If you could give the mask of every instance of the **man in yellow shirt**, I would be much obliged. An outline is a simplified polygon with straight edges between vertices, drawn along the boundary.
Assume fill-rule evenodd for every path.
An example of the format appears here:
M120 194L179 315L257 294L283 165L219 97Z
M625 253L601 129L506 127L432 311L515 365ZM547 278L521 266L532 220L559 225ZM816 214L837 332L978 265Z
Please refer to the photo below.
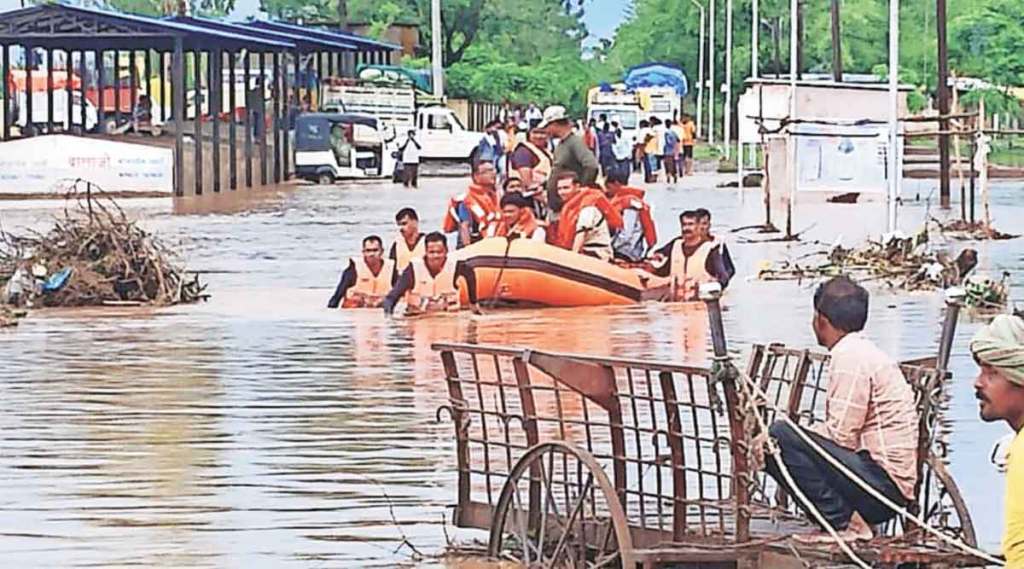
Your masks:
M1005 512L1005 528L1002 546L1008 569L1024 569L1024 317L1016 315L998 315L991 323L976 334L970 345L972 353L980 368L979 376L975 382L976 396L979 401L981 419L988 422L1004 419L1017 434L1010 447L1007 474Z

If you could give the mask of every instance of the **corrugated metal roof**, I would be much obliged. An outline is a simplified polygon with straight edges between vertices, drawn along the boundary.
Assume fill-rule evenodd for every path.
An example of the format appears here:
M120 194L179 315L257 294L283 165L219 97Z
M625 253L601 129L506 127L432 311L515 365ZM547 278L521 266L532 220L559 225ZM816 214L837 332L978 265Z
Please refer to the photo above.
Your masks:
M342 41L348 41L364 48L383 50L400 50L401 46L392 43L375 40L347 32L326 30L319 28L312 28L293 24L264 20L252 20L249 24L265 29L273 29L298 33L303 33L326 39L332 38Z
M359 47L353 43L341 41L337 39L325 39L311 36L305 33L289 32L279 30L259 28L241 23L236 23L204 18L175 16L164 20L221 32L248 35L293 44L300 49L307 48L311 50L333 51L335 50L354 51Z
M257 36L242 29L230 31L213 29L183 22L147 16L117 12L96 8L57 3L58 4L46 4L0 13L0 21L33 15L57 12L95 18L113 25L133 26L145 30L149 34L166 36L170 38L182 38L195 49L198 42L220 43L234 47L261 48L275 50L293 49L297 46L293 42ZM97 37L91 32L83 27L81 32L84 40L93 40L98 41L109 40L112 36ZM54 35L55 40L62 39L69 44L76 42L64 32L60 36Z

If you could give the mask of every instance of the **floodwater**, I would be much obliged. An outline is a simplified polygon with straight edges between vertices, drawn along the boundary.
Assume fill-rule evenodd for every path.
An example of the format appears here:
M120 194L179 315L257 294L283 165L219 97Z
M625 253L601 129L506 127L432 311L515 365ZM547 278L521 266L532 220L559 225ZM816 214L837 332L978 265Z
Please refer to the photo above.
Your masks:
M96 310L36 313L12 330L0 330L0 487L0 566L292 567L432 566L448 540L484 539L483 533L454 529L444 522L456 497L452 426L435 422L435 409L447 400L440 363L428 346L437 340L509 344L591 354L702 361L707 337L680 306L660 305L582 309L528 310L389 320L377 311L330 311L324 308L342 268L365 234L393 235L393 215L403 205L418 208L424 229L437 228L448 195L464 188L465 179L424 179L416 192L385 183L355 183L330 187L311 186L188 200L152 199L125 201L130 213L183 250L190 267L203 271L213 298L205 304L147 311ZM759 192L712 189L714 178L698 177L673 188L655 186L649 193L664 241L675 230L678 211L703 206L714 211L716 233L728 235L741 273L725 300L727 331L732 344L779 341L810 348L811 283L749 281L760 261L808 251L812 245L742 243L726 230L763 220ZM953 358L951 463L985 547L999 546L1003 480L989 463L988 452L1007 427L979 423L971 385L974 369L965 345L979 324L966 322L960 326ZM867 332L897 358L934 354L942 311L940 293L902 295L876 290ZM801 205L795 227L808 240L855 242L883 227L883 205ZM61 205L54 202L13 202L0 205L2 228L43 227ZM1021 184L1002 184L992 190L998 228L1024 234ZM979 244L983 270L1021 272L1024 252L1020 241ZM930 184L908 182L907 197L922 196L901 211L902 225L911 230L924 219Z

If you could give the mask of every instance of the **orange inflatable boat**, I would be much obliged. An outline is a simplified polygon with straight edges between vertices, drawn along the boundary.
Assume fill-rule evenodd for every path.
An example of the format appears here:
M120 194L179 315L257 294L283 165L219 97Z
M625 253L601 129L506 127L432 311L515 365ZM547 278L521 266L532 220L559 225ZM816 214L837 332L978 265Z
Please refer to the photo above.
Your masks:
M495 302L539 306L567 307L582 306L634 304L645 300L663 297L668 280L657 277L638 269L623 268L601 260L566 250L536 240L495 237L482 240L454 253L455 258L465 262L475 273L478 302Z

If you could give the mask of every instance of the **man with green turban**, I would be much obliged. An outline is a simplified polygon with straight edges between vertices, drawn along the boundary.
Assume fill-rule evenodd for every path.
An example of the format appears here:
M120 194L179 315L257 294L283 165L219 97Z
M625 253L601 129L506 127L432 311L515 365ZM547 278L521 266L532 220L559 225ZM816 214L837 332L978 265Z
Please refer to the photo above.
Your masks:
M974 357L980 368L980 372L975 384L976 396L979 401L981 419L985 421L1005 420L1017 434L1010 446L1007 473L1005 512L1006 520L1003 542L1003 552L1009 569L1024 569L1024 318L1017 315L1000 315L976 334L970 345Z

